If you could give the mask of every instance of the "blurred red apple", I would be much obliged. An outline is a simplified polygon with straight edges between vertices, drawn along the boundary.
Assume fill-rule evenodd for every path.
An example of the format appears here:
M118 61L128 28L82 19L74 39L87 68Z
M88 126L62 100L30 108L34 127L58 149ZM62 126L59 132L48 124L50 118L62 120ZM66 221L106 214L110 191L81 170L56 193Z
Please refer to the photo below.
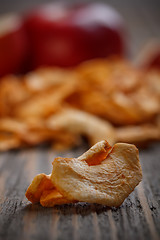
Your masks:
M100 3L85 4L74 6L70 6L63 3L53 3L48 5L42 6L31 12L26 18L26 25L29 35L31 43L32 67L36 67L42 65L56 65L64 67L73 66L85 60L95 58L106 57L110 55L123 55L125 51L124 34L124 25L122 20L118 13L112 8L104 4Z
M148 63L148 66L146 67L151 68L159 69L160 71L160 49L159 52L156 52L158 53L154 56L153 60L152 58L150 63Z
M25 32L21 18L16 15L6 15L0 17L0 76L11 73L16 73L21 71L26 57L27 51L27 40Z

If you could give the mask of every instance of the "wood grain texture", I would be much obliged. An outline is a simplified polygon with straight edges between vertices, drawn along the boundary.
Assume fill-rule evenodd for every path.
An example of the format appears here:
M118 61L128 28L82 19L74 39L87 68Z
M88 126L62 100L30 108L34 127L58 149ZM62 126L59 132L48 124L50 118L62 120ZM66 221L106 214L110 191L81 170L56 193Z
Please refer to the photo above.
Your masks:
M86 239L111 239L115 240L122 239L151 239L158 240L160 236L160 191L159 187L160 179L160 169L159 144L154 144L147 149L140 151L140 157L144 176L142 182L135 190L125 201L120 208L115 208L111 209L101 205L84 203L70 204L59 206L52 208L42 208L39 204L31 205L25 197L25 192L34 175L40 172L50 173L51 163L56 154L47 148L39 148L22 151L12 151L0 154L0 239L37 239L73 239L77 240ZM73 156L77 156L86 149L82 147L70 153L63 153L63 155Z
M59 206L49 209L41 207L39 204L31 205L25 197L25 192L28 186L35 175L42 172L49 174L51 170L51 162L58 155L50 149L42 147L17 151L11 151L4 153L0 153L0 240L44 240L65 240L69 239L80 240L100 240L98 239L121 240L156 240L160 239L160 144L157 143L144 150L140 150L140 156L143 172L143 180L141 184L125 201L120 208L116 208L110 209L105 206L94 204L83 203L71 204ZM119 1L115 0L106 1L119 10L126 20L126 24L129 30L130 40L131 56L134 56L150 38L160 37L160 0L145 0L141 1L137 0L134 1L128 0ZM35 5L39 2L47 2L44 0L29 0L25 1L17 0L12 1L6 0L0 2L0 13L11 11L20 11ZM86 150L87 146L83 146L70 152L58 154L59 156L76 157Z

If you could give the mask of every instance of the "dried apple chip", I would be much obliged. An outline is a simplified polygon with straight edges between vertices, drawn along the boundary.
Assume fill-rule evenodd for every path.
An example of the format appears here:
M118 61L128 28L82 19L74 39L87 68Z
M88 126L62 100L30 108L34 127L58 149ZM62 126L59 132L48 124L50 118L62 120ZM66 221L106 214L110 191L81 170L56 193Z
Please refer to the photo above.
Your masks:
M109 206L113 206L117 207L121 205L125 199L134 189L138 185L142 178L142 172L139 160L138 152L137 148L133 145L122 143L117 143L111 148L109 144L105 141L101 141L96 144L84 154L80 157L76 159L72 158L56 158L53 162L53 169L51 179L54 184L60 193L65 197L71 201L81 201L85 202L103 204ZM97 159L98 153L100 153L100 157L96 165L92 164L88 164L93 161L94 155ZM107 155L103 154L101 155L102 151Z
M116 135L117 141L131 143L139 143L154 140L160 140L160 126L157 125L159 124L141 124L143 125L132 126L128 126L120 127L116 129Z
M14 134L9 134L1 133L0 131L0 151L6 151L8 150L17 148L23 146L23 145L20 139Z
M33 203L39 203L39 201L41 205L45 207L53 207L54 205L63 204L69 203L70 201L63 196L63 195L59 193L53 184L50 178L50 175L47 175L42 173L35 176L35 177L30 185L27 190L25 196L26 194L27 199Z
M8 136L8 138L13 135L20 139L23 143L31 145L34 145L42 142L43 141L48 140L54 137L54 132L46 128L44 122L42 122L37 119L36 120L36 124L30 121L30 122L21 121L17 119L12 118L7 117L9 118L1 118L0 121L0 132L4 133L3 134Z
M14 115L20 118L31 118L35 117L36 118L40 118L47 117L57 111L64 100L67 97L73 92L76 86L76 83L74 79L71 79L71 81L69 81L64 85L62 85L48 89L45 91L36 94L23 103L17 106L14 111Z
M40 204L44 207L52 207L56 205L71 203L71 201L66 198L60 193L55 189L51 189L53 190L45 190L42 194L40 198ZM75 200L74 202L76 202Z
M55 87L60 85L64 85L72 79L76 79L78 77L76 73L72 70L65 69L56 67L43 67L45 68L40 68L28 73L29 74L25 75L24 80L25 86L32 92L37 92L44 91L52 87Z
M28 128L27 124L23 122L16 119L14 119L10 117L4 117L6 118L1 118L0 121L0 131L6 132L9 133L17 134L18 136L18 134L27 133L25 132L29 129Z
M47 175L43 173L41 173L34 177L33 181L32 182L28 188L25 195L26 195L27 199L33 203L35 203L39 202L42 194L45 190L48 190L55 189L55 188L50 178L50 175Z
M8 75L0 79L0 116L6 116L12 113L14 106L24 101L30 97L30 93L26 88L24 85L23 81L21 81L20 77L19 77L12 75Z
M52 129L53 130L58 130L58 129L70 132L74 134L79 134L83 135L87 137L91 145L92 145L102 140L107 138L110 144L116 143L115 142L115 135L114 128L110 123L90 114L76 109L66 108L56 114L52 116L48 119L47 124L48 128Z

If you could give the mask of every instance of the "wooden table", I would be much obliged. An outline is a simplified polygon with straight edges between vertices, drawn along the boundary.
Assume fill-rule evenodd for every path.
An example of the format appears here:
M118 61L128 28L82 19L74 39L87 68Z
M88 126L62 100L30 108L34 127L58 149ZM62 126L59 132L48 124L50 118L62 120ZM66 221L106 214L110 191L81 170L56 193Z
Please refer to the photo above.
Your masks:
M39 240L60 239L64 240L71 239L79 240L100 239L111 239L115 240L120 239L132 240L145 239L160 239L160 143L150 144L148 149L140 149L140 156L143 172L143 181L118 209L110 209L104 206L95 204L81 203L58 206L50 209L44 208L39 205L31 205L25 197L25 192L33 177L37 174L43 172L47 174L51 172L51 162L57 155L62 156L75 157L79 155L87 149L85 145L69 152L61 153L55 153L49 148L40 146L36 148L5 152L0 154L0 239L5 240L23 240L32 239ZM146 41L152 37L160 37L160 2L148 0L138 1L139 0L131 1L110 1L111 5L117 8L124 16L129 30L131 41L131 55L134 56ZM15 5L11 0L6 0L0 4L0 13L12 10L22 10L34 3L39 2L29 0L23 2L19 0L15 0Z
M120 239L154 239L158 240L160 235L160 190L159 186L160 182L160 169L159 144L154 144L147 149L140 151L140 157L143 170L143 181L125 201L120 208L116 208L110 209L104 206L95 204L81 203L58 206L53 208L44 208L39 205L31 205L24 196L26 190L33 177L40 172L51 173L51 163L56 154L47 148L40 148L17 151L11 151L6 153L2 153L0 157L0 191L1 195L0 200L0 236L2 240L17 239L37 239L73 239L77 240L92 239L111 239L115 240ZM61 156L77 156L87 149L84 146L71 152L61 154Z

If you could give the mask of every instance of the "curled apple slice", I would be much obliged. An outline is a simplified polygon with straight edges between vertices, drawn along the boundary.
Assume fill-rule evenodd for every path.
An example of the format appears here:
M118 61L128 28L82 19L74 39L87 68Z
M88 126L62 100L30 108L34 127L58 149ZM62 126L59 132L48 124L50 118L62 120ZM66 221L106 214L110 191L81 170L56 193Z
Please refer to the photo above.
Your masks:
M108 139L108 140L110 144L114 144L116 140L115 137L115 130L113 126L108 122L96 117L91 114L75 109L69 108L68 108L63 109L63 110L52 116L47 120L47 125L50 129L55 130L64 130L74 134L83 135L87 137L91 146L96 143L104 139Z
M142 172L139 160L138 152L137 148L133 145L122 143L118 143L113 146L113 148L109 145L107 141L101 141L96 144L85 153L77 159L73 158L56 158L53 162L53 169L51 179L53 183L61 194L66 198L71 201L76 201L74 200L85 202L103 204L109 206L114 206L116 207L121 205L125 199L134 189L142 179ZM93 159L95 160L93 164Z

